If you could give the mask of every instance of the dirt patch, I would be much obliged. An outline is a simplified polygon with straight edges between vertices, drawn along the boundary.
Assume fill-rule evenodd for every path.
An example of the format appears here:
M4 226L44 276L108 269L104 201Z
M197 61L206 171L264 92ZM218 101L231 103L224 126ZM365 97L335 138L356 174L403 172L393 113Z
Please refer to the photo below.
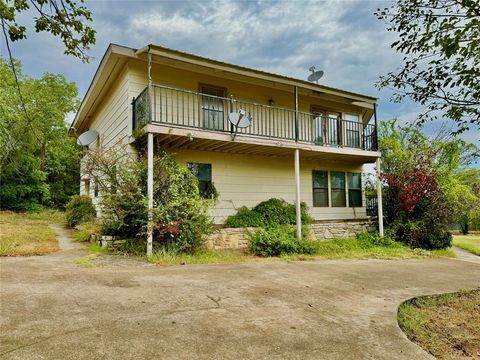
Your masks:
M421 297L412 299L401 305L399 309L399 324L410 339L439 359L480 359L480 288L472 291Z

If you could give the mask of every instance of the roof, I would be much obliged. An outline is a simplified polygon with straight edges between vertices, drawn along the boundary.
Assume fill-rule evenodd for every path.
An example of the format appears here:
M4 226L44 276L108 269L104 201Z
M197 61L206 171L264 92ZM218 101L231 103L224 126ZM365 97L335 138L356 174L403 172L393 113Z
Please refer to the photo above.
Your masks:
M129 58L134 58L146 61L144 54L150 53L155 55L189 63L194 64L211 67L224 71L261 79L286 85L298 86L300 88L305 88L313 91L351 98L360 102L364 102L371 105L376 103L377 98L371 96L340 89L295 78L264 71L224 62L209 58L157 45L150 44L140 49L137 49L116 44L110 44L101 60L94 76L82 101L79 109L70 127L69 132L77 127L79 122L82 124L89 111L95 104L95 99L99 94L110 77L119 61L125 61Z

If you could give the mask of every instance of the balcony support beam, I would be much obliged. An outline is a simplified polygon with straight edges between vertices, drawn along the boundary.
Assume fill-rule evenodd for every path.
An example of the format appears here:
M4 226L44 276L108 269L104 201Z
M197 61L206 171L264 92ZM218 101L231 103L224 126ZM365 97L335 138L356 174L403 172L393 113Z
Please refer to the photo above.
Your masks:
M381 176L381 159L379 156L376 160L376 170L377 192L377 205L378 217L379 233L382 238L384 236L383 215L382 191Z
M154 144L153 133L149 132L147 136L148 136L147 145L147 182L148 204L148 216L147 239L147 256L151 256L153 251L153 176Z

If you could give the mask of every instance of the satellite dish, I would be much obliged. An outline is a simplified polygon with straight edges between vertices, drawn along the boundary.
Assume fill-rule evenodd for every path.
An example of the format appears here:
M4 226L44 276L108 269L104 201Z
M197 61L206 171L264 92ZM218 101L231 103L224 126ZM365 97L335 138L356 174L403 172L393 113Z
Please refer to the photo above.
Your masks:
M318 84L318 80L324 75L324 72L321 70L317 71L313 71L308 77L308 81L313 82L317 82Z
M99 136L98 132L93 130L89 130L81 134L77 139L77 144L81 146L87 146L94 142L98 137Z
M239 112L233 112L229 114L229 120L232 124L238 128L246 128L250 126L252 121L245 110L239 110Z

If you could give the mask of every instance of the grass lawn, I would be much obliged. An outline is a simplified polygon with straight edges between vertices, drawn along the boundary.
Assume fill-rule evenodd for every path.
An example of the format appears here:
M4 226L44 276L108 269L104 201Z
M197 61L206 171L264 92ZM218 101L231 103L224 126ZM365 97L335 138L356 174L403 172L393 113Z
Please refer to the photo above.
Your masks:
M420 297L409 300L400 306L398 312L399 325L406 334L409 339L413 341L439 359L480 359L480 288L472 291Z
M246 250L204 250L192 255L188 254L179 254L168 252L162 252L156 253L147 259L150 262L159 265L202 264L237 263L241 262L264 261L286 261L324 259L402 259L423 258L443 256L454 257L455 255L451 249L430 251L420 250L413 250L401 244L395 244L395 246L386 247L380 246L363 246L355 239L336 239L336 240L316 242L317 250L315 254L311 255L296 254L277 257L270 257L264 258L252 255Z
M472 234L470 235L455 235L453 238L453 244L456 246L472 253L480 256L480 235L478 234Z
M49 210L45 211L32 213L17 213L5 211L0 212L0 256L22 256L41 255L53 252L58 250L58 244L56 239L54 230L49 228L47 224L54 223L64 223L64 214L57 211Z

